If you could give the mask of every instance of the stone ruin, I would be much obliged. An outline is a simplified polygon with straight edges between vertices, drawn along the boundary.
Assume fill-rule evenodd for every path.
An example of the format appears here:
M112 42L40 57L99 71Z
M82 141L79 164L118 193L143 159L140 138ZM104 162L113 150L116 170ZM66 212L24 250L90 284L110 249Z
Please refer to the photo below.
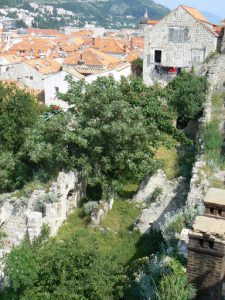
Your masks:
M195 285L198 289L197 300L221 300L225 295L225 190L210 188L204 200L205 210L204 216L197 217L193 226L189 233L188 256L188 262L187 269L189 281Z
M26 235L32 240L39 235L44 224L49 226L51 236L55 236L59 228L75 207L77 207L80 201L85 195L86 187L79 173L73 171L66 173L61 171L58 175L57 180L52 183L48 191L41 189L33 191L29 198L21 197L20 198L14 197L10 194L1 195L0 204L0 230L4 233L5 237L1 239L0 250L0 259L15 246L20 244ZM0 283L4 277L3 270L3 266L0 260Z

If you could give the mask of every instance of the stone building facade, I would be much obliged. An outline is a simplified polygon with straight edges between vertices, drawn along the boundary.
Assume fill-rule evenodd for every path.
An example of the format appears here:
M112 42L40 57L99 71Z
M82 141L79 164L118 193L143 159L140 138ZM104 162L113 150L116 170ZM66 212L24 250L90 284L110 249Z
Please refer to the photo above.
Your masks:
M151 85L156 81L172 77L173 78L174 74L185 68L190 68L200 63L203 63L210 53L221 50L222 30L223 28L210 23L200 12L193 8L182 5L164 17L157 25L145 31L144 67L144 81L147 85Z
M225 256L225 218L223 212L225 205L225 190L215 189L210 189L205 198L205 215L196 218L195 222L192 229L189 233L188 256L188 264L187 269L189 280L192 283L197 287L198 291L197 300L221 300L224 296Z

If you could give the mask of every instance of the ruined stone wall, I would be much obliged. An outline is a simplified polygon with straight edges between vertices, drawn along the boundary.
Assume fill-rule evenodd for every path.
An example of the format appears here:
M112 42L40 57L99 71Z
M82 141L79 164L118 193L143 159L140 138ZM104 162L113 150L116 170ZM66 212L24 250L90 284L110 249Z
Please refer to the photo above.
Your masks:
M19 245L26 235L32 240L35 237L39 235L44 224L48 225L50 229L50 235L55 236L59 228L73 209L77 206L81 198L85 196L85 185L80 176L77 172L71 172L66 173L61 171L59 174L57 180L52 183L48 191L42 190L35 190L28 198L22 197L14 197L10 194L1 195L0 204L0 228L6 235L6 237L2 239L0 249L0 258L2 257L11 250L13 246ZM0 281L1 279L1 264L0 266Z
M204 153L204 144L203 131L206 125L211 121L213 109L212 104L212 95L216 92L220 93L225 91L225 56L224 54L218 55L213 59L207 63L204 64L195 69L197 75L201 75L204 76L207 72L208 76L209 88L209 92L204 108L203 116L200 121L199 131L198 133L197 140L198 146L200 150L196 157L196 161L193 167L192 174L192 178L190 184L190 190L187 201L187 206L193 206L197 203L203 201L204 196L210 186L208 179L208 175L204 172L204 168L206 164Z

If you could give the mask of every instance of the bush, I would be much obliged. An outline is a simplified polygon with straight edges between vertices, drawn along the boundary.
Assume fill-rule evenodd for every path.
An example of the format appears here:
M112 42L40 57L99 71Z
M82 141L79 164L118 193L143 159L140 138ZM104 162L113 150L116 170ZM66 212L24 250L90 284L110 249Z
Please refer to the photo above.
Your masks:
M93 214L91 213L97 210L99 205L98 202L94 201L90 201L84 204L84 210L85 214L89 216L89 215Z
M197 119L203 111L204 104L206 99L207 88L208 90L207 79L204 77L200 77L196 76L193 72L188 73L184 72L179 76L177 77L169 83L167 87L169 103L173 109L177 112L178 119L178 123L182 128L186 127L187 123L191 120Z

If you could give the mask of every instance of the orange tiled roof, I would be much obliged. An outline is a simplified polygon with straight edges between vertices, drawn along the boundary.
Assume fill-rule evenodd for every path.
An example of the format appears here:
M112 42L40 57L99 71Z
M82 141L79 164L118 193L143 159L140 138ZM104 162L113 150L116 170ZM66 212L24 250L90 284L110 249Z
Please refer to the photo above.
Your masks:
M221 34L223 29L219 29L220 26L216 26L216 25L210 22L196 9L185 5L181 5L181 7L189 13L205 27L208 31L217 36ZM211 29L210 27L211 25Z
M76 36L81 37L92 36L94 33L94 31L90 30L83 30L79 31L76 31L71 33L70 36Z
M29 35L44 36L55 36L59 35L59 32L57 30L51 29L39 29L33 28L30 28L26 29L26 30Z
M44 59L39 59L29 60L25 60L24 62L37 70L44 75L47 75L58 72L61 70L61 64L58 62L53 60L53 59L46 58Z
M223 26L215 25L214 26L214 31L218 34L222 34L223 30Z
M92 47L99 50L103 52L115 53L120 54L120 53L123 54L131 51L130 50L126 45L125 45L117 40L113 39L100 39L96 38L98 39L93 39L93 43Z
M0 55L0 58L3 58L7 60L8 62L13 64L14 63L18 63L22 61L22 58L17 56L18 55L10 55L6 54L4 55Z
M130 63L134 61L139 58L139 57L138 53L132 52L134 53L129 54L126 58L125 60L128 62L130 62Z
M202 22L210 22L195 8L184 5L182 5L182 8L186 10L188 12L196 19Z
M122 61L118 59L113 57L93 48L89 48L83 51L77 51L76 53L69 55L64 59L63 64L68 65L79 65L80 61L82 61L83 65L95 67L111 67L117 65Z
M148 20L148 24L151 25L155 25L159 23L161 21L159 20Z

